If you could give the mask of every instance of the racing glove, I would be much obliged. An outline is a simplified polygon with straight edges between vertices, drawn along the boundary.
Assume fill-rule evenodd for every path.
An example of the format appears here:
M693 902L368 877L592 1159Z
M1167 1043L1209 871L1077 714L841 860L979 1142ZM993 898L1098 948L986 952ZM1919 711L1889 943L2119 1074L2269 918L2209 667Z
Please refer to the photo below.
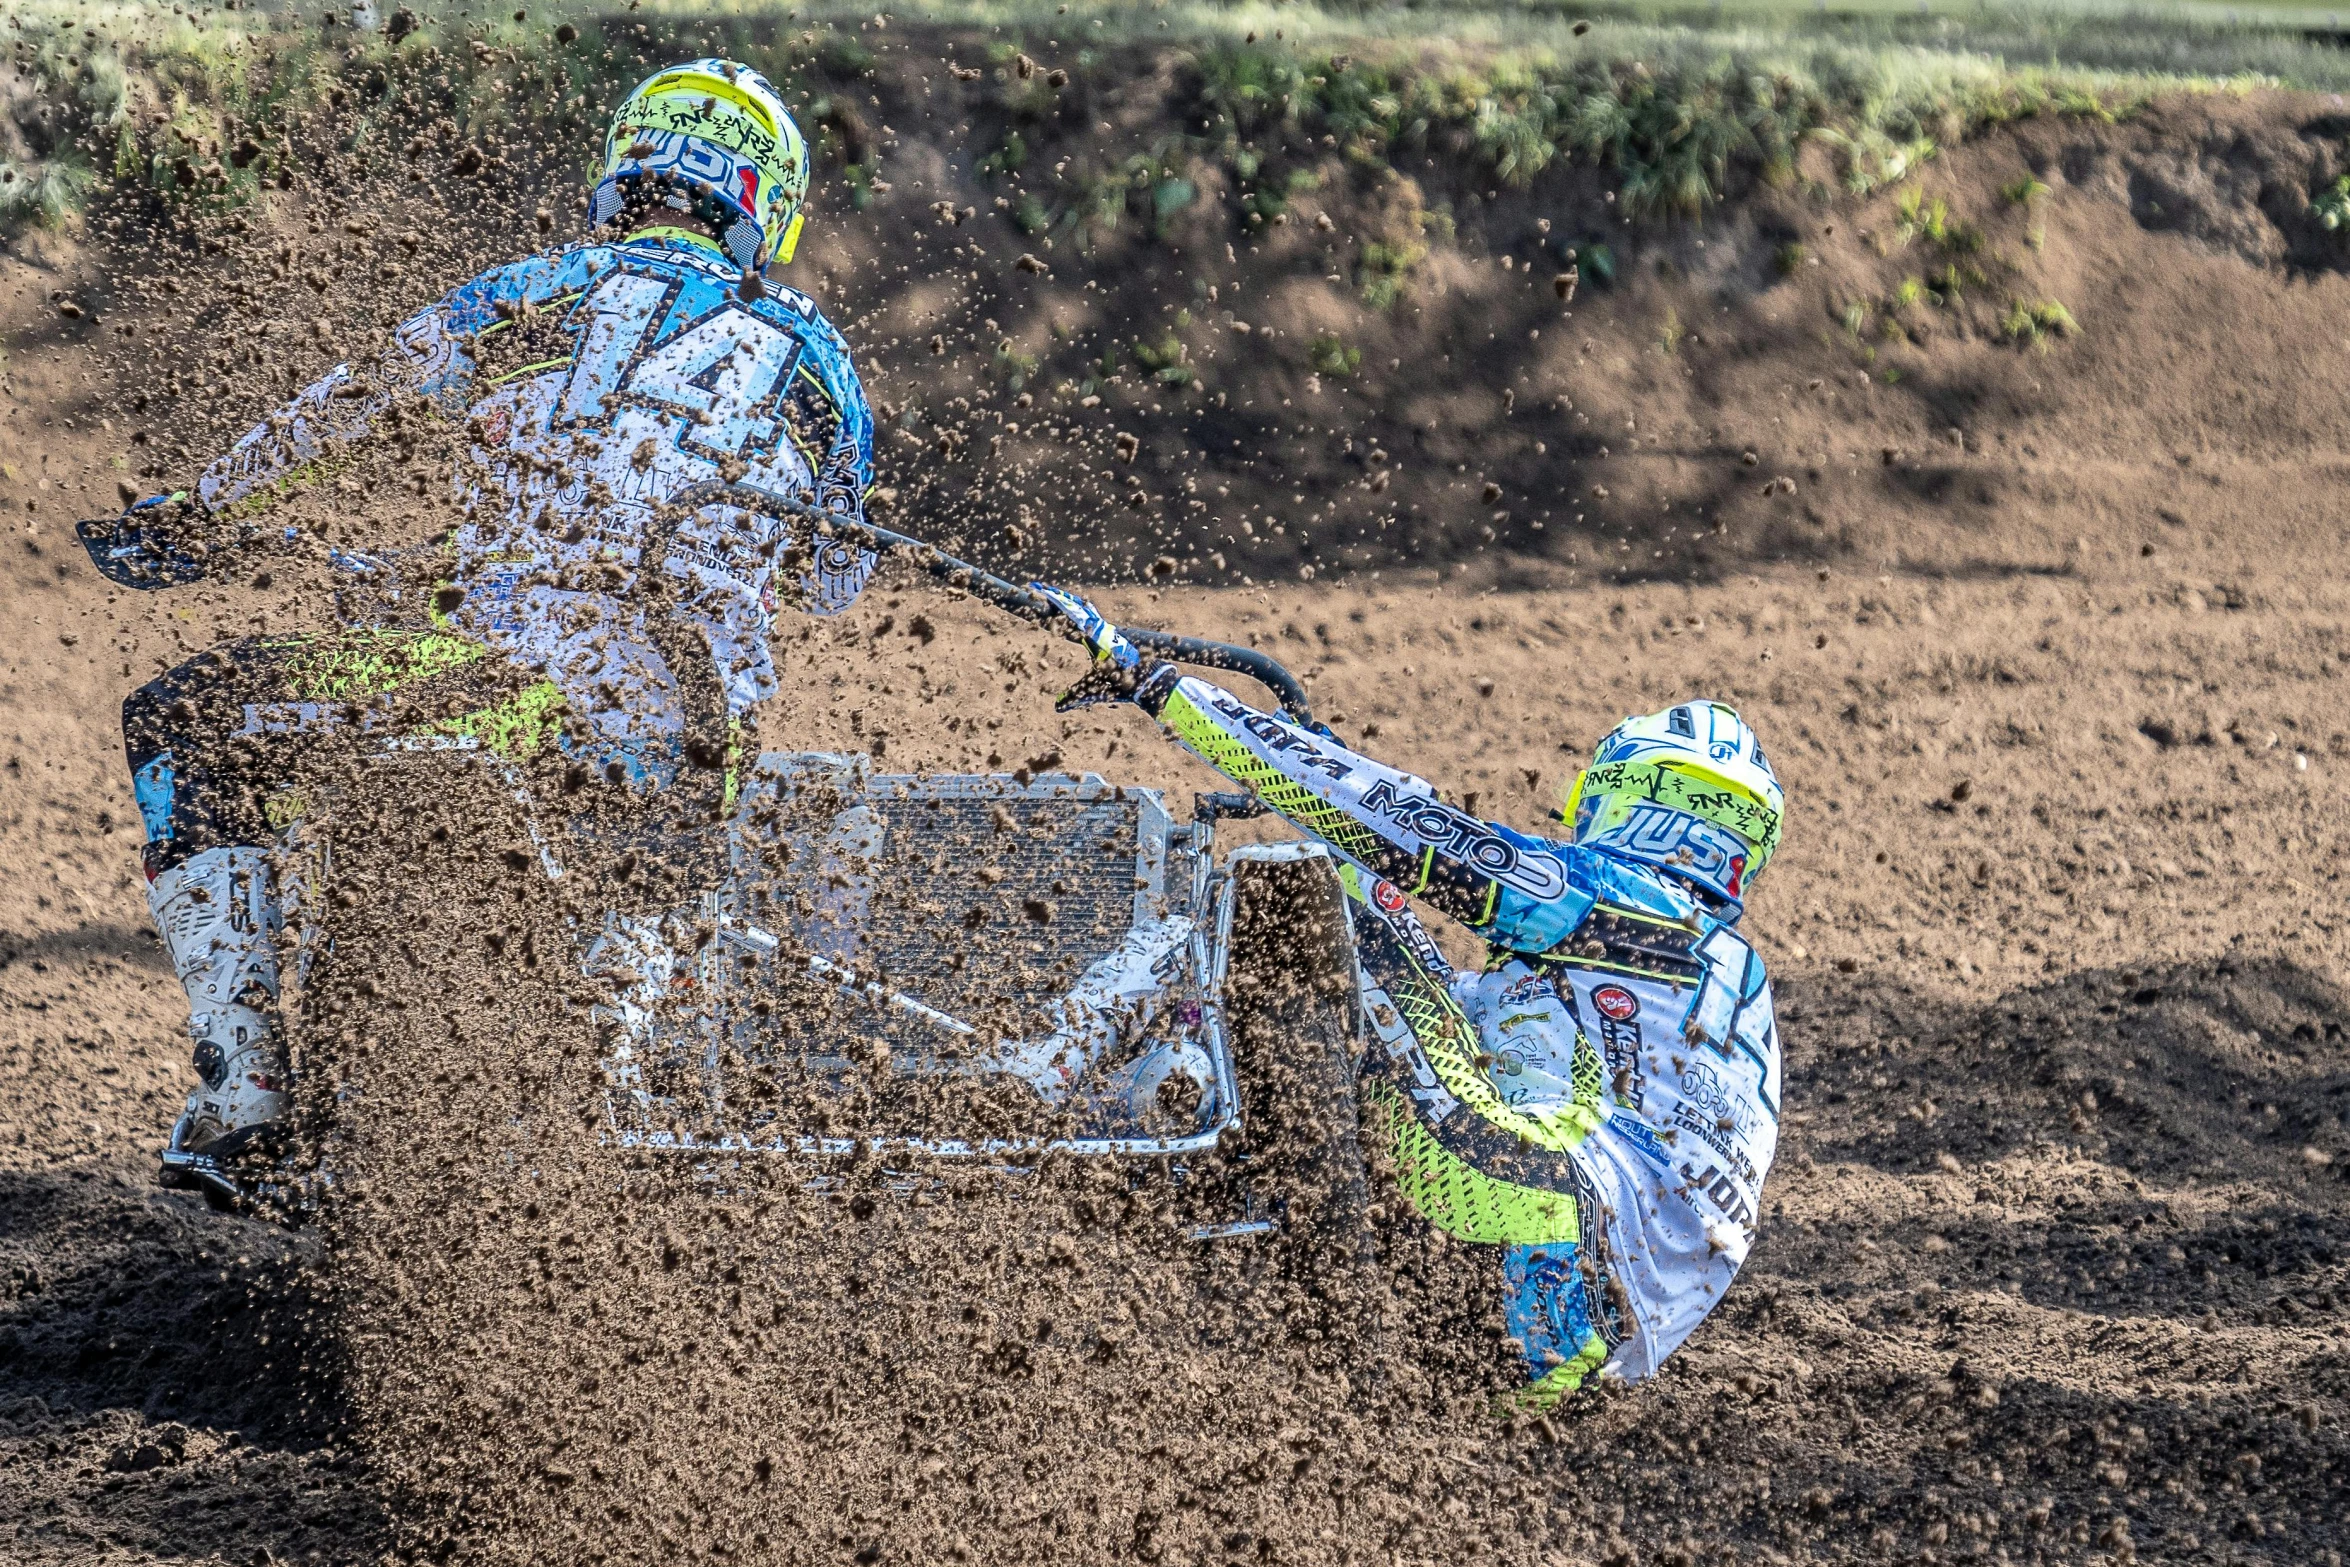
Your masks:
M199 581L205 574L205 563L200 553L173 537L157 508L187 499L185 492L143 500L118 517L79 521L75 531L99 572L111 582L138 590L155 590Z
M1174 666L1147 662L1131 641L1087 601L1071 592L1034 580L1028 586L1065 619L1094 656L1094 667L1054 704L1058 713L1103 702L1135 700L1144 683Z

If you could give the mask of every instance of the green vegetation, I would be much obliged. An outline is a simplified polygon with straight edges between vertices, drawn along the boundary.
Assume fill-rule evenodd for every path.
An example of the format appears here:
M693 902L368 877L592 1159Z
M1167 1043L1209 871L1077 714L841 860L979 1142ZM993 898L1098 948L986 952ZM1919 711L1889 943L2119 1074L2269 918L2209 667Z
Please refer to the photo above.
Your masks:
M1024 388L1035 374L1039 364L1038 356L1021 352L1009 339L998 342L991 358L990 371L1009 391L1016 393Z
M69 154L26 165L0 158L0 225L12 230L32 225L55 226L80 205L97 181L95 171Z
M2339 178L2328 188L2317 195L2312 201L2311 212L2321 226L2330 232L2339 232L2350 219L2350 174Z
M2020 345L2027 344L2045 352L2050 336L2076 336L2080 329L2075 319L2066 307L2057 301L2047 299L2028 301L2014 300L2001 323L2002 335Z
M1687 335L1687 331L1674 308L1668 304L1659 327L1659 346L1667 355L1676 354Z
M1304 52L1258 42L1208 44L1195 53L1209 150L1233 171L1259 221L1277 217L1290 194L1267 144L1336 146L1349 162L1375 163L1440 145L1473 156L1502 183L1522 185L1561 159L1581 158L1617 172L1627 215L1699 214L1745 178L1790 183L1805 138L1836 152L1847 188L1864 190L1905 173L1944 144L1988 123L2044 112L2112 113L2143 96L2137 88L2085 74L2075 80L1955 55L1856 50L1694 29L1610 28L1547 50L1522 48L1438 70L1404 56Z
M1953 254L1969 254L1982 249L1983 239L1980 231L1969 224L1951 219L1947 201L1941 197L1927 198L1920 186L1909 186L1897 193L1895 235L1904 245L1920 239Z
M1324 334L1313 339L1308 349L1308 361L1312 369L1320 374L1340 378L1350 377L1359 369L1362 356L1360 349L1346 344L1334 334Z
M1955 308L1968 287L1979 286L1988 281L1984 273L1973 267L1951 263L1946 265L1934 276L1931 286L1943 308Z
M1198 378L1188 362L1189 350L1177 334L1177 329L1189 324L1189 312L1179 312L1176 322L1157 344L1138 340L1132 347L1133 358L1157 382L1173 386L1189 385Z
M2097 0L2051 5L1846 0L1831 14L1800 0L1599 8L1542 0L1381 7L1293 2L1274 9L1188 0L1134 6L1051 0L907 0L887 16L828 0L636 0L602 7L561 0L511 15L388 1L389 25L369 35L302 9L203 10L22 0L3 25L18 67L11 160L0 166L0 225L60 221L109 180L174 201L245 201L297 161L285 133L299 121L363 163L405 158L420 124L447 142L481 144L509 131L562 157L582 158L605 107L655 59L722 51L756 64L795 96L824 159L860 202L872 196L882 154L867 83L896 67L929 72L927 49L883 50L910 30L930 27L995 124L981 173L1021 181L1016 220L1025 232L1093 244L1132 217L1163 236L1210 190L1222 192L1243 231L1281 226L1297 199L1339 168L1375 171L1410 153L1459 158L1517 186L1570 159L1611 170L1628 216L1696 215L1751 182L1802 185L1807 144L1824 151L1834 187L1861 192L1906 179L1942 149L1990 124L2039 113L2112 118L2161 88L2265 80L2322 88L2350 87L2350 57L2302 39L2290 6L2237 15L2204 5L2125 15ZM1143 51L1180 56L1179 88L1193 99L1180 132L1117 160L1086 155L1090 126L1062 114L1062 93L1125 76ZM1395 297L1441 213L1362 242L1357 284L1375 304Z

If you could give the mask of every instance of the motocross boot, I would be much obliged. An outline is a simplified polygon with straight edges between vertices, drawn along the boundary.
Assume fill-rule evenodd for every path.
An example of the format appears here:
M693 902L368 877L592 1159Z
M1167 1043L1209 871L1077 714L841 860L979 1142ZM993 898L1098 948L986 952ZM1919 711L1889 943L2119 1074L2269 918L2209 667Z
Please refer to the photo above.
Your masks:
M273 937L280 923L268 850L242 846L209 849L158 875L149 889L150 912L190 1003L189 1029L200 1086L192 1093L163 1153L164 1184L234 1190L224 1162L267 1145L287 1117L288 1075L277 1017L278 967Z

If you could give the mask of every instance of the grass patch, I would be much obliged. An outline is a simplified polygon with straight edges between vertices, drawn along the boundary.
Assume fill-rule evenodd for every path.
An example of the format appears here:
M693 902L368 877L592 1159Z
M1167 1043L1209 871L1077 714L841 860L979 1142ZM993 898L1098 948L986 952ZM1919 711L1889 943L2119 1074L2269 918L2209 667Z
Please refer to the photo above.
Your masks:
M1007 339L999 341L991 357L990 372L1010 392L1017 393L1027 386L1036 373L1039 363L1038 356L1020 351L1014 343Z
M29 227L54 227L79 208L99 178L94 170L68 155L30 163L0 160L0 226L12 232Z
M1316 373L1337 378L1351 377L1359 368L1362 356L1360 349L1346 344L1334 334L1324 334L1313 339L1308 348L1308 363Z
M1921 187L1913 185L1900 191L1896 198L1896 234L1904 244L1920 238L1931 244L1949 247L1954 235L1963 232L1963 225L1954 225L1950 219L1947 201L1939 197L1927 198Z
M2077 321L2063 304L2050 299L2028 301L2014 300L2001 323L2002 335L2010 341L2045 351L2053 337L2073 337L2080 331Z
M2144 96L2118 80L2010 68L1963 55L1763 37L1703 29L1617 27L1546 47L1521 47L1431 68L1419 58L1354 52L1311 53L1262 42L1212 43L1194 53L1208 149L1234 173L1265 220L1280 210L1283 148L1337 147L1353 162L1379 162L1404 151L1446 150L1474 158L1503 184L1523 185L1562 160L1580 159L1615 171L1628 216L1698 215L1748 181L1791 183L1803 142L1816 140L1839 154L1846 188L1864 191L1901 177L1944 145L1986 124L2049 111L2113 115Z
M1171 328L1157 344L1139 340L1132 346L1132 355L1137 364L1147 372L1153 381L1170 386L1188 386L1199 378L1188 362L1188 346L1182 342L1175 329ZM1188 312L1179 313L1177 327L1189 324Z

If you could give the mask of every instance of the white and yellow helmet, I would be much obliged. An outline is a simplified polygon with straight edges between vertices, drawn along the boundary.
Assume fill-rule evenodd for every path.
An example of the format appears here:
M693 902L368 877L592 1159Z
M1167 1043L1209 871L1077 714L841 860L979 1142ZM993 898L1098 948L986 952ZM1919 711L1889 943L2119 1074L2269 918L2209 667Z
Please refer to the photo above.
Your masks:
M1732 905L1741 904L1746 889L1768 864L1780 843L1784 793L1751 728L1725 703L1694 701L1621 723L1601 741L1588 768L1578 774L1564 795L1560 816L1573 828L1573 839L1684 877Z
M748 275L793 257L803 220L810 165L805 139L774 86L757 71L730 61L708 57L667 68L640 84L616 109L607 137L601 171L590 202L590 227L599 227L622 212L626 183L649 178L680 188L704 206L704 215L721 224L724 249Z

